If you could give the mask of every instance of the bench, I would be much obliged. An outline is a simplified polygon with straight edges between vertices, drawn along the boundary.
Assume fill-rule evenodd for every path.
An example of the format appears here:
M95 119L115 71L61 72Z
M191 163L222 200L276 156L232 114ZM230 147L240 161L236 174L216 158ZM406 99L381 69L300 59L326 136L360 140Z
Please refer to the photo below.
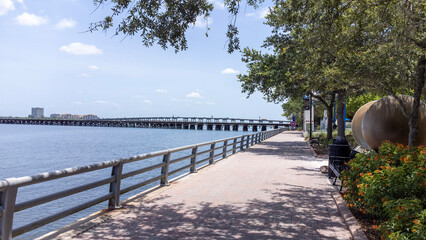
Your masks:
M331 178L329 179L334 178L334 179L333 185L337 185L336 184L337 179L340 179L341 174L340 173L344 170L348 170L348 168L345 164L345 162L348 162L350 158L348 157L344 157L333 156L329 157L329 162L328 169L329 167L328 177ZM340 191L342 191L343 185L343 181L341 181L340 187Z
M320 143L321 140L322 136L322 135L317 136L319 137L311 137L310 142L310 144L317 143L319 147Z

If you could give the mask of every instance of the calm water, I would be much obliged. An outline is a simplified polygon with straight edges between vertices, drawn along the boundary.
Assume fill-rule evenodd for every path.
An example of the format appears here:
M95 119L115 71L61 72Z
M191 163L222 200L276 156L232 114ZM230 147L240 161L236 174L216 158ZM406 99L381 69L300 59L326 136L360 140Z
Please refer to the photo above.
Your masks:
M91 164L166 149L246 134L247 132L166 129L128 128L108 128L86 127L55 126L21 125L0 125L0 179L38 174L38 173ZM14 228L21 226L36 220L88 201L96 197L107 193L110 186L106 185L86 192L74 195L65 199L55 201L16 213L14 223ZM18 203L37 197L108 177L111 173L111 168L106 169L21 188L18 192ZM16 239L31 239L58 228L106 207L107 203L105 202L21 236ZM122 180L122 188L159 175L161 169L156 169L145 174ZM153 164L161 162L161 157L124 165L123 173ZM158 184L154 183L126 194L121 199L126 198ZM172 170L188 164L190 160L179 163L169 169ZM172 156L172 159L184 155L189 155L191 150ZM185 172L180 172L171 177L177 176Z

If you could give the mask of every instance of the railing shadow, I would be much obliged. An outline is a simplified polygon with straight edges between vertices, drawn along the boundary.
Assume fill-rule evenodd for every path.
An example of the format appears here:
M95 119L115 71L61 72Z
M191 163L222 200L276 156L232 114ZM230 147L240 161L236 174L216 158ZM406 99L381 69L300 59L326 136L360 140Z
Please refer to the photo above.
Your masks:
M112 219L76 236L76 239L180 239L267 239L338 239L334 235L335 227L344 228L344 223L330 221L330 216L338 216L338 212L329 208L331 199L328 191L319 189L303 188L292 185L286 186L277 186L276 190L270 193L272 200L265 201L257 199L253 199L241 204L222 204L218 205L208 202L202 202L198 204L173 203L169 202L170 198L166 195L147 201L140 202L137 207L129 207L127 214L121 214Z

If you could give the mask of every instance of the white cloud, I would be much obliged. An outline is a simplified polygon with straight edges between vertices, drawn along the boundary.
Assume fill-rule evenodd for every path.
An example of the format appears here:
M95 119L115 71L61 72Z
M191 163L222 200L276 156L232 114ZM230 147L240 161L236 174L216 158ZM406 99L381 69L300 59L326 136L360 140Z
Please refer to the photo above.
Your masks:
M80 55L89 55L102 54L103 52L95 46L93 45L89 45L78 42L73 42L72 44L66 45L60 47L60 50L71 54Z
M76 26L77 24L77 22L73 20L68 18L65 18L61 20L55 25L55 29L60 30L67 28L72 28Z
M168 91L164 89L156 89L155 92L160 93L167 93Z
M212 3L218 7L218 8L223 9L225 8L225 5L223 1L215 0L211 0L208 2Z
M261 10L256 12L246 13L245 16L250 17L254 17L260 19L264 19L269 13L269 8L264 8Z
M241 73L237 70L230 68L226 68L220 72L222 73L220 74L238 74Z
M186 98L202 98L200 94L197 92L191 92L191 93L186 95Z
M72 104L77 105L82 105L83 103L79 101L75 101L77 102L73 102Z
M149 104L153 102L150 100L144 100L143 103L148 103Z
M100 68L98 66L92 65L87 67L89 68L87 69L93 70L97 70Z
M5 15L10 11L14 10L15 8L14 4L13 4L12 0L0 0L0 16Z
M200 16L199 15L196 19L196 21L194 25L194 27L201 28L206 28L213 23L213 21L211 17L207 18L207 19Z
M119 104L111 102L110 102L103 100L98 100L91 103L96 104L107 104L112 105L118 107L119 105Z
M202 104L213 105L216 103L211 101L207 101L205 102L194 102L197 104Z
M37 16L34 14L30 14L26 12L22 13L24 14L19 15L15 18L18 23L18 24L26 26L37 26L48 23L47 22L47 19L39 16Z
M78 76L82 77L90 77L90 75L86 73L83 73Z

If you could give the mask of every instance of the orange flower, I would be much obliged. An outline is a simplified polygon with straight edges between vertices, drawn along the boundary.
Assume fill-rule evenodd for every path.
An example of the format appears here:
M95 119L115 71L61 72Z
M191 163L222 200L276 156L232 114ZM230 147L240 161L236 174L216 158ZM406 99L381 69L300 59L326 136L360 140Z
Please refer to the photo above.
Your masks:
M407 210L403 207L399 206L396 208L400 211L404 212Z
M374 225L373 224L372 229L376 230L378 227L377 225Z
M374 159L377 160L379 160L379 156L377 154Z
M368 176L371 176L373 174L371 173L367 173Z
M386 202L388 200L386 198L382 198L381 200L382 202Z
M358 201L361 202L362 201L359 197ZM361 208L360 210L362 210Z
M415 224L419 224L421 222L417 219L414 219L413 222Z
M361 173L360 172L359 176L363 176L365 174Z
M416 232L416 229L412 229L412 232Z
M380 166L381 169L385 169L387 167L383 166Z

